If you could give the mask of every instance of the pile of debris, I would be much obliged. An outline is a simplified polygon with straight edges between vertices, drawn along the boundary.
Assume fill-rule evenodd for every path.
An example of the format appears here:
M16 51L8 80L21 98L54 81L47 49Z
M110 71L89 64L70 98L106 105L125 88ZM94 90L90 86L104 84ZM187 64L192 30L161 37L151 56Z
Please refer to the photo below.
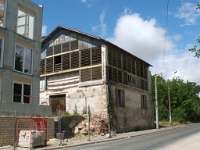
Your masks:
M71 129L73 134L76 135L86 135L88 134L88 130L90 130L90 135L100 135L98 134L104 135L108 133L109 132L108 125L108 120L107 118L103 118L100 116L91 116L90 122L88 121L88 117L85 117L86 119L77 124L78 123L74 120L69 124L69 128Z

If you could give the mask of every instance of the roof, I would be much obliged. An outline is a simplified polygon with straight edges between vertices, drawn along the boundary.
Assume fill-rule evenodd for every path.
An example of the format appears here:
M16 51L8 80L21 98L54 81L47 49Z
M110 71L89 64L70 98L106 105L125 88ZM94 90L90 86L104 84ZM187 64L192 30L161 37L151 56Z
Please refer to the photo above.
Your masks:
M99 40L107 44L111 44L111 45L115 46L125 52L128 53L136 58L141 61L145 63L149 66L153 66L151 65L145 61L141 59L127 51L112 43L106 40L96 36L82 32L78 30L73 29L62 26L61 27L60 25L56 27L48 36L42 37L42 42L41 47L43 52L44 48L45 50L50 40L51 41L54 37L58 37L58 36L62 34L60 33L64 30L67 30L73 32L86 36L90 37L94 39Z

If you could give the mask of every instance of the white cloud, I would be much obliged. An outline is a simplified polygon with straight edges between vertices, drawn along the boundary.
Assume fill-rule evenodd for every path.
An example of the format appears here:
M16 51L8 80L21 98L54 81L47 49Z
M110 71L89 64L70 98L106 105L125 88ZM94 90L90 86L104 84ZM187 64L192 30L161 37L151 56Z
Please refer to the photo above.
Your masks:
M104 21L106 14L106 10L103 10L99 17L99 21L100 21L99 25L97 25L92 27L92 31L95 32L100 28L101 32L100 34L102 38L103 37L107 35L107 26L105 22Z
M164 60L163 70L160 70L161 67L162 69L162 58L159 57L154 60L150 61L153 66L153 67L149 69L152 71L152 74L158 73L162 72L163 77L166 79L171 79L174 77L179 77L184 80L187 81L187 80L191 82L196 82L200 81L200 73L198 69L196 68L200 68L200 62L198 58L194 57L194 53L189 52L187 48L184 51L183 49L180 53L180 50L175 50L175 51L170 53L165 56L165 62ZM176 74L172 74L176 71L178 72Z
M170 37L166 36L166 30L158 26L156 19L152 18L148 20L143 19L139 14L135 13L133 14L130 10L126 9L122 15L121 15L117 21L113 37L108 38L107 40L113 43L135 55L149 63L154 67L149 67L153 74L162 72L163 77L166 79L170 77L170 79L178 76L182 79L187 80L194 82L200 81L200 71L196 68L200 68L200 59L194 57L194 54L188 51L188 49L191 45L186 46L186 48L182 50L175 49L175 42L181 40L181 35L177 35ZM174 71L178 71L176 74L172 75ZM164 49L166 43L165 56L164 53ZM164 59L162 58L164 54Z
M175 35L173 38L175 41L180 41L182 37L180 34Z
M81 0L81 2L86 3L88 1L86 0Z
M132 14L130 10L125 9L125 13L117 20L117 23L115 29L114 36L107 39L109 41L119 46L142 59L146 61L152 60L161 55L163 55L165 44L165 40L166 42L166 46L165 51L167 52L171 51L174 47L174 46L173 42L168 38L170 37L166 37L166 30L162 28L157 26L157 24L156 19L153 18L149 20L144 20L144 19L140 17L140 15L136 13Z
M200 10L196 9L197 5L192 3L186 2L187 3L182 3L181 7L178 8L178 12L175 15L175 17L182 19L184 19L185 23L180 26L188 25L192 25L195 24L198 17L200 17Z
M46 35L47 27L48 26L44 25L42 27L42 36L45 36Z

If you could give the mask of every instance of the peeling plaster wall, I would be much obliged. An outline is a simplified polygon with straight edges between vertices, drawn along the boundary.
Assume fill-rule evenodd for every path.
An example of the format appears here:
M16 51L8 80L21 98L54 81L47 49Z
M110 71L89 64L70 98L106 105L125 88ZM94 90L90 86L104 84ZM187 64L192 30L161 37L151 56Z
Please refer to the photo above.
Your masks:
M138 130L144 129L153 128L152 123L153 114L152 113L152 101L149 93L145 91L136 90L117 86L110 86L110 91L111 89L112 96L110 96L111 105L112 109L110 114L111 114L112 118L111 116L112 125L113 123L115 128L116 127L118 132L125 132L129 131ZM120 88L124 90L125 92L125 107L116 107L116 99L115 88ZM147 110L143 109L141 109L141 94L146 95L147 97Z
M82 114L84 107L89 105L90 106L90 110L93 115L98 115L107 114L107 103L106 90L106 86L104 85L98 85L94 86L77 88L72 88L67 91L69 93L66 97L66 109L69 113L73 114L73 112L75 109L75 105L76 103L78 113L81 114Z

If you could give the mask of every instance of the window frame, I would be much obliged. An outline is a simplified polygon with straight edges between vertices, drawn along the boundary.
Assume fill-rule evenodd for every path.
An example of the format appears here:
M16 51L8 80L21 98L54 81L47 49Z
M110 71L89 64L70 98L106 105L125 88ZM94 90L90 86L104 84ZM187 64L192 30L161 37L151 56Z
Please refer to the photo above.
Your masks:
M116 105L117 107L121 107L125 108L125 91L121 89L116 88L115 91L116 101Z
M147 96L142 94L141 97L141 109L147 110L148 109L148 105Z
M26 83L15 81L13 81L13 90L12 94L13 92L12 97L12 102L16 103L27 104L31 104L32 102L32 97L31 99L32 95L32 84ZM18 102L14 101L15 90L15 86L14 88L15 84L18 84L22 86L21 89L21 96L20 94L21 98L21 102ZM24 96L24 85L29 85L30 87L30 95L25 95L27 96L30 98L28 103L25 103L24 100L25 94Z
M28 11L27 12L27 8L25 9L21 7L25 7L20 5L22 4L19 4L18 7L17 16L16 29L16 33L17 33L23 36L33 40L34 38L35 40L35 33L34 35L35 31L34 33L35 29L35 15L34 15ZM22 25L18 25L19 21L19 11L20 11L25 14L25 23ZM24 26L24 30L22 34L18 31L18 27L21 27ZM34 22L30 25L30 17L34 18L33 19L32 21ZM32 30L31 32L30 29L31 25L33 29ZM30 11L32 11L31 9Z
M19 72L25 74L32 75L33 67L33 49L18 43L15 43L15 51L14 56L15 54L14 59L14 66L13 70L17 72ZM15 67L16 63L16 47L19 46L23 48L23 66L22 71L18 70L17 71ZM28 49L31 51L31 67L30 65L31 69L29 74L29 72L27 73L23 70L25 70L25 66L26 62L25 64L26 58L25 60L26 56L25 57L26 53L25 52L27 48Z

